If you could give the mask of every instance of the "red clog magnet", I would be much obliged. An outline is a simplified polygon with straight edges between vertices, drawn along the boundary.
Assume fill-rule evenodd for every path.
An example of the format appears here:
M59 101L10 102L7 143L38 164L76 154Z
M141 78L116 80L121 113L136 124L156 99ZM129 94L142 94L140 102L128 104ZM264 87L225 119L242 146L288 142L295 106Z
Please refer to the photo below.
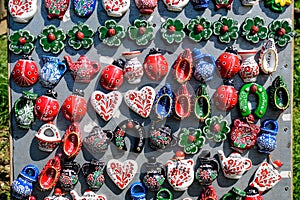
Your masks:
M227 82L229 83L225 83L225 85L221 85L216 91L213 96L213 99L214 103L219 110L227 112L228 111L235 107L238 101L238 97L236 89L233 86L233 81L231 80Z
M62 106L62 112L64 116L68 121L75 122L79 122L85 115L87 111L87 103L83 96L84 96L84 92L81 90L75 89L75 90L73 93L73 94L66 98Z
M191 108L191 95L188 90L186 84L182 85L177 89L177 90L175 94L175 100L174 113L174 117L179 120L185 119L186 118L190 116Z
M81 132L78 123L74 122L75 123L70 124L66 131L66 132L62 141L63 151L65 155L66 155L68 159L73 158L80 152L82 144Z
M192 75L193 70L192 59L192 55L190 49L188 49L190 48L186 49L182 52L179 55L173 67L175 79L181 84L185 83L185 82L189 81Z
M152 48L154 49L151 49L145 60L143 65L145 73L148 78L153 81L160 81L167 75L168 71L168 64L167 60L162 54L160 49Z
M112 64L105 67L104 68L101 73L100 78L100 85L105 89L109 91L116 90L117 90L121 87L123 83L124 77L123 66L124 68L125 63L126 62L121 59L117 59L119 60L115 60Z
M60 105L59 107L59 103L57 99L57 92L53 90L48 90L45 95L43 95L36 99L36 103L34 109L34 113L37 118L42 121L45 122L53 121L57 115L59 111Z
M29 87L33 85L38 81L39 77L38 69L37 65L30 56L27 56L22 59L19 59L15 65L12 72L12 80L18 85L22 87Z
M241 62L238 56L238 54L237 49L231 46L226 49L225 52L220 55L216 61L216 66L220 73L220 76L225 79L230 79L234 77L239 71L241 66Z
M39 187L42 191L47 190L51 190L56 184L59 178L60 174L61 167L60 158L57 156L56 156L48 161L39 175L38 179Z

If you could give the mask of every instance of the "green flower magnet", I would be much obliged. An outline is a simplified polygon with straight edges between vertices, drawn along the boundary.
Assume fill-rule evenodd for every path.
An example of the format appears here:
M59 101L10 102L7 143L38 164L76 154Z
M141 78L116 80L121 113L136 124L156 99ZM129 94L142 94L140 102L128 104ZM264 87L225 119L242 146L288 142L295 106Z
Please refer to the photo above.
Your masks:
M203 128L203 132L207 139L212 139L216 142L220 142L226 140L227 136L225 135L230 132L230 128L227 121L221 116L214 116L210 118L207 118L205 121L205 125Z
M178 144L179 146L184 148L184 152L187 154L194 154L198 152L200 148L202 148L204 145L205 141L205 137L201 135L203 134L202 133L201 129L196 129L192 128L186 129L188 128L183 128L180 133L179 138L179 142Z
M203 40L208 40L211 36L213 32L211 28L211 22L209 21L204 17L197 16L195 19L191 19L187 25L187 29L189 30L189 35L188 33L189 38L195 41L195 42L199 42Z
M9 42L10 42L9 46L9 50L11 51L15 54L19 54L23 53L26 54L30 54L33 50L35 47L34 43L36 39L29 31L25 30L20 30L13 32L8 38Z
M103 43L109 46L120 46L121 44L121 38L122 40L125 36L125 30L123 26L117 24L115 20L108 20L105 22L105 26L100 26L98 29L99 35L99 39L102 40Z
M129 26L128 29L128 31L130 39L135 41L137 45L141 46L146 45L152 40L154 39L154 28L148 21L144 20L136 19L133 26Z
M218 36L219 41L223 43L228 43L232 40L234 40L238 38L238 33L239 29L238 25L238 21L232 18L224 16L222 16L219 20L213 23L213 33L217 36Z
M265 6L270 8L272 11L280 13L283 12L285 6L289 6L292 2L291 0L265 0Z
M49 26L44 27L41 34L39 34L39 42L42 47L43 51L48 52L52 52L53 54L57 54L63 50L65 46L64 42L66 38L66 35L62 29L57 28L53 25L49 25Z
M295 33L293 30L292 24L290 20L288 19L277 19L279 20L274 20L273 22L269 24L269 31L268 38L273 38L276 44L281 47L285 47L292 39L293 36L294 38Z
M243 25L242 26L242 34L248 42L257 43L261 40L265 40L267 38L268 34L268 29L266 25L265 27L265 20L262 18L258 16L257 16L253 18L246 18Z
M67 35L70 37L68 41L68 44L73 48L76 50L81 49L79 48L89 49L94 43L93 37L94 35L94 31L91 29L90 29L88 25L84 24L81 22L80 22L76 25L74 25L72 29L68 31Z
M169 18L164 22L162 23L161 28L162 37L168 42L166 43L172 44L173 42L180 43L184 38L185 37L184 26L183 22L179 19L175 19Z

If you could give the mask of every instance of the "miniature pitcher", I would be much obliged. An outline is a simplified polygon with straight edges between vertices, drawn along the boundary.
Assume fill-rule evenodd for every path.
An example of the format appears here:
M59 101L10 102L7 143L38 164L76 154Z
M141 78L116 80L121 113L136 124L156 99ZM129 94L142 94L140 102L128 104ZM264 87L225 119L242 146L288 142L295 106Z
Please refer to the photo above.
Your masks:
M87 17L91 15L95 9L96 5L96 0L73 0L73 3L76 16L77 14L80 17Z
M8 3L8 10L12 17L15 22L23 23L27 23L33 18L37 11L37 0L9 0Z
M238 179L243 175L245 171L249 170L252 166L252 162L250 159L242 157L239 153L235 152L231 153L229 157L226 158L223 151L222 150L218 150L218 153L222 169L225 177L229 178L230 179Z
M67 70L65 63L61 62L58 57L48 56L42 56L43 67L42 68L40 72L40 81L43 87L49 88L53 88L57 85L64 74Z
M38 168L34 165L30 165L32 164L25 166L17 178L12 184L12 196L16 198L21 200L26 199L31 195L33 188L33 183L37 181L37 178L39 174L39 172Z
M269 154L276 149L277 146L276 141L276 136L278 132L278 122L275 120L268 119L270 120L265 120L262 124L261 128L261 132L257 139L258 151L262 153Z
M86 182L91 190L95 191L99 190L104 183L105 179L103 173L105 167L105 163L101 161L96 160L93 160L89 163L84 163L81 168L83 173L85 177Z
M130 52L123 52L122 54L125 58L126 60L124 68L124 76L128 81L129 84L139 84L143 75L144 74L142 65L140 61L138 60L137 56L141 54L141 52L139 51L132 51Z
M146 165L146 170L147 170L146 174L143 178L143 182L146 187L151 191L158 191L160 188L161 190L162 184L163 184L165 179L164 172L165 172L164 167L161 163L157 162L155 157L151 157Z
M70 191L74 188L78 181L78 176L80 168L80 165L77 163L73 161L74 162L66 162L63 166L63 170L62 168L61 173L59 178L59 182L61 187L65 192Z
M244 82L248 83L249 82L256 82L257 77L259 74L259 67L257 63L254 58L256 54L257 51L255 50L243 50L245 51L240 51L238 52L241 57L242 57L242 61L239 73Z
M194 68L194 72L193 74L196 80L201 81L206 81L204 82L211 80L213 77L216 66L215 64L215 60L213 56L208 54L203 54L199 51L201 50L195 48L192 53L193 63Z

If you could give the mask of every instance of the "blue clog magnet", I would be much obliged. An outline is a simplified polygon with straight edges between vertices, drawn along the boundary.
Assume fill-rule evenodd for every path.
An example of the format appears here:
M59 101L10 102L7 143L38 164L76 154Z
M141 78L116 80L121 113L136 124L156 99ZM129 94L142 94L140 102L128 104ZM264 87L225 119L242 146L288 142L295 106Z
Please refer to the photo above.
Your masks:
M168 117L172 114L172 110L174 106L174 94L172 93L171 86L169 83L165 83L167 84L161 88L158 92L155 98L154 103L154 110L156 115L158 119L163 119Z
M140 182L136 182L132 184L130 188L130 195L132 200L146 200L146 190L142 183Z
M278 123L276 120L268 119L263 122L261 128L261 132L257 139L257 141L258 151L262 153L269 154L276 149L277 146L276 141L276 136L278 132Z

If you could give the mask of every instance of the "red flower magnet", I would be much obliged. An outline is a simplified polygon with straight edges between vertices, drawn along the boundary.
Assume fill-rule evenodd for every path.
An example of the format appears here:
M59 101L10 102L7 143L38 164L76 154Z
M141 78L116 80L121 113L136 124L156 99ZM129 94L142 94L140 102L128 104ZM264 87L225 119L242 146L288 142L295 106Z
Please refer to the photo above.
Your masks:
M83 96L84 96L84 94L82 90L75 89L75 90L73 93L73 94L66 98L62 106L62 112L64 116L68 121L77 122L81 121L81 120L85 115L87 111L87 103Z

